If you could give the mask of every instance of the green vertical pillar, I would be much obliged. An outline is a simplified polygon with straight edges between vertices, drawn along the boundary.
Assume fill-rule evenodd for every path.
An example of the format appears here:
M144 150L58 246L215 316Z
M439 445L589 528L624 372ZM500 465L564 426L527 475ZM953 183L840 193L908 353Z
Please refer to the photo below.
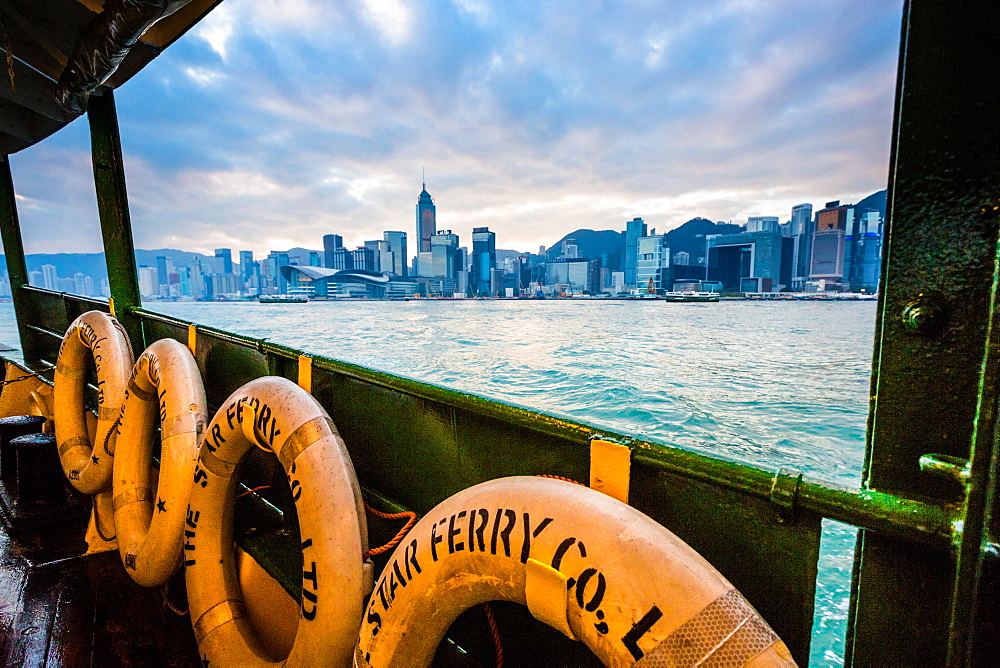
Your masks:
M98 206L109 281L116 315L128 333L135 350L144 349L140 323L134 312L141 304L127 196L120 138L113 92L109 89L98 95L92 95L89 100L88 115L91 133L92 155Z
M3 154L0 158L0 231L4 248L9 279L22 349L25 361L37 360L39 356L32 342L32 338L27 328L27 317L28 311L27 296L21 288L29 283L23 245L17 212L15 196L9 162L9 156Z

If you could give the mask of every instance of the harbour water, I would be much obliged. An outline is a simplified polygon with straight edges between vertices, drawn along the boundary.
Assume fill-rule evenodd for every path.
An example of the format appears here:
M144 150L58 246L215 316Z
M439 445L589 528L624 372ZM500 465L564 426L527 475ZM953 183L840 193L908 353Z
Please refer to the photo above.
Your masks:
M747 463L769 470L785 465L815 477L851 486L860 484L876 306L871 302L724 302L716 304L558 300L526 301L459 301L353 302L312 302L305 304L154 302L146 307L190 321L281 343L334 358L497 399L657 441ZM824 526L811 665L842 665L854 531L831 521ZM0 340L16 345L16 330L9 307L0 310Z

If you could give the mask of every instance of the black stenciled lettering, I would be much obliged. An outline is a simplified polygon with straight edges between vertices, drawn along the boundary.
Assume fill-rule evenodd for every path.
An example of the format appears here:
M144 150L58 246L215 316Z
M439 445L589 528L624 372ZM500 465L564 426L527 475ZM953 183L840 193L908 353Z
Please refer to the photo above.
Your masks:
M390 570L388 579L389 583L388 594L388 599L391 604L394 601L396 589L401 585L398 579L397 581L398 565L395 571Z
M379 581L378 587L378 592L384 611L388 611L389 607L389 602L386 597L385 592L385 582L384 578Z
M316 563L314 560L311 564L311 570L303 570L303 574L302 576L304 581L310 581L312 584L312 589L318 591L317 570Z
M318 609L318 596L306 589L302 589L302 598L301 609L304 620L313 621L317 615ZM306 604L307 601L312 603L313 605L312 609L307 609Z
M555 551L552 559L551 566L554 570L559 570L561 565L562 560L568 550L577 540L575 537L568 537L562 541Z
M137 555L132 553L127 553L125 556L124 563L125 567L131 570L136 570L136 563Z
M304 550L312 546L314 544L313 543L312 539L305 539L301 544L301 549Z
M633 657L637 661L643 657L644 653L638 646L638 642L652 627L662 616L662 612L654 605L643 616L639 621L635 623L626 635L622 638L622 642L629 651Z
M292 495L293 501L296 502L300 499L303 489L300 481L296 480L290 480L290 487Z
M262 433L266 433L267 431L266 427L271 417L271 409L269 405L263 404L259 410L256 424L256 428Z
M186 512L186 524L192 528L197 528L197 523L200 517L200 511L192 511L189 506Z
M404 551L404 562L407 578L408 579L412 579L410 567L411 563L417 574L422 572L416 557L418 544L417 539L414 538Z
M448 538L449 550L449 554L464 550L464 544L460 541L456 541L453 539L461 533L461 528L455 529L455 522L468 514L467 511L460 511L457 515L455 514L451 515L449 519Z
M282 432L281 430L276 428L277 422L276 418L271 420L270 432L268 437L269 445L273 446L275 437Z
M221 425L217 424L213 424L211 432L214 445L216 449L226 442L226 440L222 433Z
M432 559L435 563L438 559L436 545L444 540L444 535L437 535L437 527L443 524L448 520L443 519L432 525L430 542L432 557Z
M373 637L379 633L382 622L381 617L378 613L374 611L372 603L367 614L367 623L375 625L371 632Z
M233 420L238 417L238 408L240 401L238 401L228 405L225 410L225 414L230 431L235 429Z
M404 587L407 585L407 579L403 577L398 561L393 560L393 567L394 573L400 584Z
M520 561L526 564L530 555L531 539L536 537L554 520L551 518L544 518L535 529L531 530L529 513L525 512L523 515L523 540Z
M471 510L469 514L468 547L470 552L476 550L476 538L478 538L478 546L479 551L485 552L485 548L484 531L489 521L489 512L485 509ZM477 524L477 518L481 518L481 523Z
M606 589L606 579L604 575L595 568L587 568L579 577L576 587L576 599L578 606L589 612L593 612L598 608L604 597ZM597 580L596 590L590 601L585 604L584 600L586 588L590 581L596 574Z
M203 487L207 487L207 480L208 476L207 473L198 466L196 466L194 477L194 483L199 484Z
M505 556L509 557L511 556L509 536L516 523L517 517L515 511L508 509L498 509L495 517L491 541L491 554L496 555L497 541L498 535L503 542ZM501 517L506 518L507 522L505 527L501 530L499 529Z

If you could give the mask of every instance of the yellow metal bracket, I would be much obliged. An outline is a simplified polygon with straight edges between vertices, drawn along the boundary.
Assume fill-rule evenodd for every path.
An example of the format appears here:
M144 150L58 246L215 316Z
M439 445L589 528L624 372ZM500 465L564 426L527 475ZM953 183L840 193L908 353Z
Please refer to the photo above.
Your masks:
M558 630L572 640L577 640L568 623L567 608L568 596L567 577L557 570L530 557L526 565L525 591L528 608L533 617Z
M305 355L300 355L298 359L298 380L297 384L306 392L311 393L312 389L312 357Z
M591 443L590 474L590 487L606 494L624 503L628 503L631 459L631 449L623 445L600 439L593 439Z

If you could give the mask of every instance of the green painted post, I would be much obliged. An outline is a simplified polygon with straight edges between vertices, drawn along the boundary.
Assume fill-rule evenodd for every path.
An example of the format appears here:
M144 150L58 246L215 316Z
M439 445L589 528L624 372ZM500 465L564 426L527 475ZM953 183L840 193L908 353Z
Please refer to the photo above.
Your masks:
M128 203L119 131L113 93L109 88L101 94L90 96L88 111L91 132L92 154L99 213L110 287L116 316L125 328L136 350L143 349L141 322L133 313L141 304Z
M961 509L956 535L958 560L952 550L910 544L866 529L859 533L846 659L856 665L976 665L975 656L991 641L988 633L976 632L979 620L972 607L997 584L996 576L983 575L982 544L994 504L990 461L995 455L995 410L1000 394L994 365L1000 361L991 347L998 345L990 327L997 308L997 278L994 273L998 242L997 179L1000 172L1000 93L994 77L1000 62L1000 4L983 1L910 0L905 7L890 173L885 249L864 481L864 488L905 497L954 504ZM921 459L965 462L976 447L968 492L954 475L941 475L941 467L921 465Z
M26 361L38 360L38 355L31 334L27 329L27 297L21 288L28 284L28 276L9 161L9 156L3 155L0 159L0 229L6 260L8 275L23 354Z

